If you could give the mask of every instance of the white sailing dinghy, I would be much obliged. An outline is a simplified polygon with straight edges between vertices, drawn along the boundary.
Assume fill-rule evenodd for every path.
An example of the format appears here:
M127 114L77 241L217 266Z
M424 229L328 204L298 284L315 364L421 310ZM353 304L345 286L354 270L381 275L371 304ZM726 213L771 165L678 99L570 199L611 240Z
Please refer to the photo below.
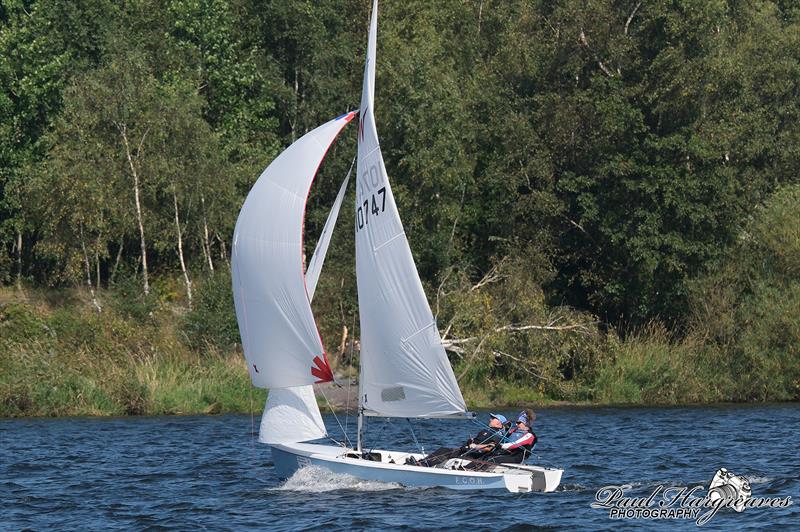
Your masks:
M469 418L466 406L443 347L402 226L383 161L374 120L374 91L377 23L377 0L372 11L359 119L356 194L356 262L361 338L358 435L356 448L308 442L328 436L311 385L334 380L311 309L311 301L349 177L345 179L306 273L303 269L303 223L307 197L318 168L337 135L358 113L352 112L339 117L306 134L277 157L261 175L242 206L234 234L232 268L235 305L244 351L253 385L270 389L261 424L260 441L271 446L275 468L281 477L288 477L303 466L320 466L338 474L417 487L444 487L456 489L506 489L512 492L553 491L559 484L563 470L532 465L498 465L482 471L465 470L466 460L451 461L439 468L405 464L406 459L423 455L406 451L374 449L362 452L364 416L419 418Z

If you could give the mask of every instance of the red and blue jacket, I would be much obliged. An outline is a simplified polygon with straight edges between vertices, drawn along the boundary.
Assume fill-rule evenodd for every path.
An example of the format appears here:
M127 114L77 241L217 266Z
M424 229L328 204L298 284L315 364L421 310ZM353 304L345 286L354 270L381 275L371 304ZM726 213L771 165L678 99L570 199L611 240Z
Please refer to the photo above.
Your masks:
M501 449L508 451L524 450L531 451L537 440L536 435L530 431L515 431L508 435L507 442L501 445Z

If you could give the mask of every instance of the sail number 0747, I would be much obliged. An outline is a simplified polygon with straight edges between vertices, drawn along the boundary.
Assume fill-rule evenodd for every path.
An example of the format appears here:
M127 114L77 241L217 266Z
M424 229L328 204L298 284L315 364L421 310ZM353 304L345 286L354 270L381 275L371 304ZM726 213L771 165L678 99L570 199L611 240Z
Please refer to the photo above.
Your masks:
M369 197L366 198L362 204L357 207L357 226L358 230L362 229L366 225L368 225L368 220L370 215L376 216L385 211L386 195L386 188L382 187Z

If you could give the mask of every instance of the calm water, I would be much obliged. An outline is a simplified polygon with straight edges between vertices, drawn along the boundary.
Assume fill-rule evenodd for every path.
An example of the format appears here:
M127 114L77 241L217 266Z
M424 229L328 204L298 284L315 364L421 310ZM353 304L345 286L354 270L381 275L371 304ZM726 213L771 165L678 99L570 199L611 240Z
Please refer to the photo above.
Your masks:
M722 509L703 529L800 528L800 407L796 405L672 408L540 408L535 428L541 440L536 450L541 463L565 468L560 491L549 494L518 494L486 492L457 492L441 489L404 489L396 486L302 471L286 482L274 477L269 449L254 441L250 416L35 420L0 420L0 529L114 529L173 528L302 530L329 529L417 529L526 530L534 527L600 529L622 526L643 528L696 527L693 520L611 520L607 511L589 508L598 489L609 484L632 484L631 496L648 496L656 486L707 486L719 466L750 478L754 497L792 497L794 504L786 509L751 508L742 513ZM428 451L445 442L455 445L477 430L473 423L461 421L415 421L416 435ZM369 437L413 450L414 446L406 420L370 420ZM332 436L340 437L341 431L334 417L325 417Z

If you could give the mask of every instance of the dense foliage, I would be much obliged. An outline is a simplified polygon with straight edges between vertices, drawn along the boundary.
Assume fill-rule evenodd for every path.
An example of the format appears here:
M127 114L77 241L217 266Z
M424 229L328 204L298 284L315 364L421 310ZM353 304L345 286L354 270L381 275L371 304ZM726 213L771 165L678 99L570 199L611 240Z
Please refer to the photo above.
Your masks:
M698 396L673 388L713 374L690 370L706 363L727 369L712 399L787 399L800 395L797 244L800 164L800 7L789 1L592 0L588 1L386 0L380 6L376 114L384 154L411 247L460 378L529 381L548 397L667 401ZM230 240L240 205L254 180L282 148L311 128L358 105L370 1L136 0L1 0L0 19L0 285L34 288L84 286L94 309L144 319L165 304L178 305L183 337L192 349L228 349L237 339L227 286ZM335 234L314 304L324 337L332 353L357 331L352 233ZM324 164L308 204L306 235L310 253L354 152L354 131L345 132ZM650 395L637 383L635 393L614 386L615 378L633 382L637 371L662 377ZM344 209L339 228L351 227L353 213Z

